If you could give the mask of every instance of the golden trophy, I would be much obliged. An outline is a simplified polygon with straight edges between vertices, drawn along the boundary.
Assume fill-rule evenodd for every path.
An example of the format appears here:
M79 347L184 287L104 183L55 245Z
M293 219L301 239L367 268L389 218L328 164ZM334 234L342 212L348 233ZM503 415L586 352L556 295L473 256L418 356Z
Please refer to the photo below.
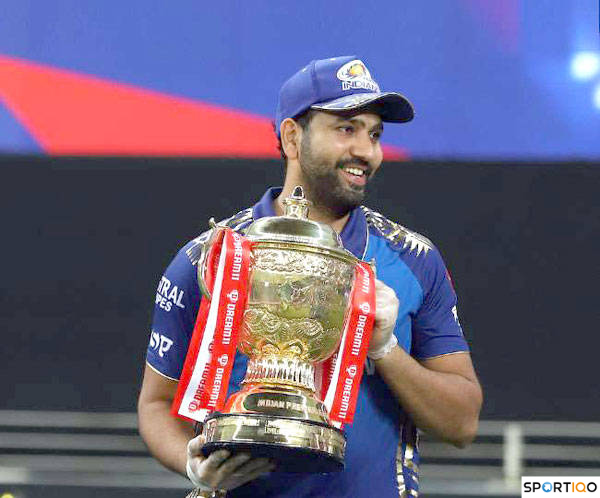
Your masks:
M207 455L222 448L235 453L245 452L255 457L267 457L276 462L278 471L297 472L335 472L344 468L345 435L332 424L319 390L319 379L315 377L317 366L336 352L340 344L357 264L361 261L343 247L338 235L330 226L307 219L310 202L304 198L302 187L296 187L292 196L284 200L285 215L257 219L247 229L245 235L252 243L249 293L237 344L238 350L249 358L241 390L232 394L227 400L223 410L208 415L202 428L206 441L203 451ZM211 298L205 280L206 257L212 241L208 238L198 265L198 278L202 293Z

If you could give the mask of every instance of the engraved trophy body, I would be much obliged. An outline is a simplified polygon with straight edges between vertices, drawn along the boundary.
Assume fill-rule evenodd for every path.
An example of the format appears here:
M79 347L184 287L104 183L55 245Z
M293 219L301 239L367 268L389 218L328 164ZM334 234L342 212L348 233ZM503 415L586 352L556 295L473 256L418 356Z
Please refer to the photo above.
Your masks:
M222 411L213 413L206 419L203 429L206 441L203 451L208 454L219 449L226 449L233 453L246 452L255 457L267 457L276 461L278 470L293 472L329 472L343 470L345 437L342 431L332 425L319 391L319 376L315 377L317 365L332 356L339 347L358 258L343 248L336 232L327 225L308 220L308 202L304 197L301 187L296 187L293 195L285 200L286 212L284 216L262 218L251 224L244 235L253 242L249 292L237 349L249 358L241 390L230 395ZM209 240L198 265L199 283L204 294L210 296L204 277L206 257L210 244Z

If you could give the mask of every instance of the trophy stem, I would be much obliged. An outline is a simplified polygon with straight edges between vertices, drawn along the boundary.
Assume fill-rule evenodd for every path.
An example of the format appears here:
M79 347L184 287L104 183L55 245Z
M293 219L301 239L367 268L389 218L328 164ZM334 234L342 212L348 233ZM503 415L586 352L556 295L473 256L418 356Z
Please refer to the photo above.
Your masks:
M315 382L315 369L313 364L302 361L296 358L283 358L274 356L264 357L250 358L247 369L246 375L242 383L245 384L268 383L280 384L307 389L313 393L316 391Z

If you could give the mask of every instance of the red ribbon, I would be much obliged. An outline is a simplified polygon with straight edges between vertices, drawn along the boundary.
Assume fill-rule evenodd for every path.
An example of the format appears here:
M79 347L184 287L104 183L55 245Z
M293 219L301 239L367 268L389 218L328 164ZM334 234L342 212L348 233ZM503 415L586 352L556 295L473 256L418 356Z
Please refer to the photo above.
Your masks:
M344 423L348 424L353 421L357 399L370 339L375 319L375 276L373 270L367 263L361 262L355 267L355 279L352 291L350 309L346 319L341 342L338 352L323 364L321 392L326 394L324 402L329 412L330 419L339 426Z
M225 403L229 381L235 357L239 332L247 299L251 252L251 242L229 228L220 229L207 257L207 286L211 292L211 299L203 297L171 411L173 415L190 420L203 421L210 412L222 409Z

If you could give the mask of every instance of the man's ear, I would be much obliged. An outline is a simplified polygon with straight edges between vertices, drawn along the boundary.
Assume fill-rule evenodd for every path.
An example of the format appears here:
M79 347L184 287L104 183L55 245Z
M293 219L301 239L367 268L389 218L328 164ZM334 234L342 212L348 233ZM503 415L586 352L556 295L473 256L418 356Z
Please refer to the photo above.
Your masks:
M299 124L290 118L286 118L281 124L280 129L281 144L284 152L288 159L297 159L300 148L300 143L302 134L302 130Z

